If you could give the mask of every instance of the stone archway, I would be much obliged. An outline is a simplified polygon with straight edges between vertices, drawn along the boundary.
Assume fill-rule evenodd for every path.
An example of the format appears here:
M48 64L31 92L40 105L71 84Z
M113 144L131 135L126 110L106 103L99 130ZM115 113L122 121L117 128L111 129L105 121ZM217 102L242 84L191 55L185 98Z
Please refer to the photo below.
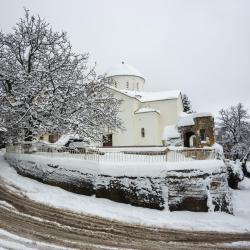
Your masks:
M195 145L195 137L196 139L194 132L190 131L189 131L185 133L184 138L184 147L194 147Z
M189 139L189 146L191 147L195 147L196 139L196 134L195 136L194 134L190 136Z

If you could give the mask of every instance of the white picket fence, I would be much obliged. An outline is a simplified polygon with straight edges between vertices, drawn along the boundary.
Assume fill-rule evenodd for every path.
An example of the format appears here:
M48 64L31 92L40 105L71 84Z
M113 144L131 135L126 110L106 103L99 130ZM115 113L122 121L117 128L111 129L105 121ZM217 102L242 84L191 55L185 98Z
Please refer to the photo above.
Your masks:
M118 150L114 151L104 150L106 149L93 148L71 149L64 147L59 148L42 145L43 146L37 146L30 144L19 144L15 145L8 145L6 149L6 153L31 154L42 155L46 155L52 157L61 157L70 158L70 157L93 161L104 162L108 161L115 162L146 162L150 163L157 162L176 162L187 161L202 160L215 159L215 153L213 149L193 148L178 148L171 150L167 148L163 150L153 151L152 148L148 148L148 150L139 151L131 151L127 148L123 152L122 148Z

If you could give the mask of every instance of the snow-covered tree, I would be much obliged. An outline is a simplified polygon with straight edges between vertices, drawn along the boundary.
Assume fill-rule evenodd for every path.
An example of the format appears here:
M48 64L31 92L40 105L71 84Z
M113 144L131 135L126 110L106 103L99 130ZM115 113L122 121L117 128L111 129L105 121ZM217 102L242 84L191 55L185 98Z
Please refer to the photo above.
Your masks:
M243 172L246 177L250 178L250 169L248 163L250 160L250 147L242 160L242 168Z
M115 99L110 92L108 82L105 76L99 76L95 73L95 69L88 66L89 54L77 54L73 52L72 47L65 32L55 32L46 21L38 16L32 15L25 9L25 15L15 26L12 33L5 34L0 32L0 127L7 131L8 138L12 141L22 140L26 138L31 139L36 136L46 133L76 133L82 136L87 140L97 140L102 138L102 133L108 129L112 131L122 128L121 120L117 116L120 105L120 100Z
M182 98L183 106L183 111L187 113L193 113L192 108L191 102L186 94L183 94Z
M250 146L250 127L249 116L247 111L240 102L237 106L232 106L228 109L221 109L219 113L218 133L218 137L217 139L219 143L223 146L225 155L230 158L235 159L241 159L245 155L248 150Z

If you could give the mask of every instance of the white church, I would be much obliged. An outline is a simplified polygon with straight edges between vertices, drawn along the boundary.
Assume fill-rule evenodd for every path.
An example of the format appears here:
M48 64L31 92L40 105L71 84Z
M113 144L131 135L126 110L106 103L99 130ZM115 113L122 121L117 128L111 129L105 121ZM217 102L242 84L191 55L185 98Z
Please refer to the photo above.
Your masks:
M123 62L114 66L107 72L107 76L110 80L111 84L111 90L116 98L123 100L119 116L122 119L125 130L119 134L111 133L106 135L106 140L104 141L103 146L163 146L164 137L164 130L177 124L178 118L183 111L182 95L179 90L152 92L144 92L145 78L138 70L124 62Z
M104 135L103 143L92 144L99 147L116 147L165 146L203 147L212 146L216 141L215 136L214 119L212 114L207 112L187 114L183 112L183 105L181 92L177 90L154 92L144 92L145 78L141 73L133 67L123 62L114 66L105 73L110 82L109 88L115 98L123 101L120 108L119 116L123 122L124 130L118 133L110 132ZM44 140L50 143L62 144L71 139L75 138L75 135L62 135L58 134L47 134L40 137L40 140Z

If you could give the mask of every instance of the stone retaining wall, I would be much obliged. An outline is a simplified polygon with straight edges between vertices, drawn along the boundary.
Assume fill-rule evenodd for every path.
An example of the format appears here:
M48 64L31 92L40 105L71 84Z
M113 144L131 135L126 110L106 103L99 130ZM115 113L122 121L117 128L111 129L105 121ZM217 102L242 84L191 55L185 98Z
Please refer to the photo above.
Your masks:
M66 190L80 194L87 195L95 195L100 198L106 198L114 201L131 204L137 206L158 209L166 209L171 211L186 210L198 212L217 211L232 213L231 196L227 181L227 174L226 169L223 163L217 168L211 170L199 168L190 169L172 169L164 168L152 175L142 173L141 176L137 174L117 174L113 175L103 173L97 163L82 160L76 162L82 164L81 168L71 166L74 165L74 159L65 162L46 157L46 161L37 160L34 156L24 156L16 154L6 154L5 157L11 166L21 175L32 178L44 183L60 187ZM137 167L135 162L133 168ZM206 161L199 161L202 164ZM121 166L112 166L118 168Z

